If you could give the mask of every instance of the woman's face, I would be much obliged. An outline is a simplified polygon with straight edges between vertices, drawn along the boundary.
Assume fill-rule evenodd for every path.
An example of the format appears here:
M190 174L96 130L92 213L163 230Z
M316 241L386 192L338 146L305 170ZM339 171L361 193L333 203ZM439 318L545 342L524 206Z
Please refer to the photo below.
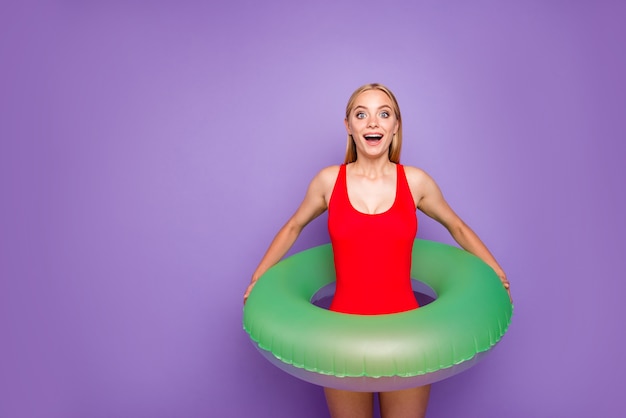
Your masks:
M390 145L394 136L398 130L399 124L393 109L391 99L382 91L373 89L365 91L358 95L348 117L345 121L347 132L351 135L356 144L357 154L375 157L381 155L388 155Z

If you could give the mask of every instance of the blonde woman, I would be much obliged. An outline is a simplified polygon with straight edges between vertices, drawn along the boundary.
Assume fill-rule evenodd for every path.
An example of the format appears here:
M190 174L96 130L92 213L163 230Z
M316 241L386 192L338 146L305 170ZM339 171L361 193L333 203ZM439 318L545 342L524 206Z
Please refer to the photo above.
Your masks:
M328 209L328 226L333 250L336 273L336 291L329 310L349 314L372 315L394 313L419 308L411 287L410 275L412 247L417 231L416 209L442 224L462 248L480 258L493 268L508 291L509 285L505 273L479 238L455 213L446 202L438 186L431 177L419 168L404 166L399 163L402 143L402 119L398 103L392 92L382 84L367 84L357 89L349 99L346 109L347 150L344 165L323 168L311 181L303 201L294 214L279 231L260 262L244 295L244 303L255 284L266 270L278 262L289 250L305 226ZM430 385L410 389L380 393L379 401L382 418L425 417L430 389ZM373 416L373 393L324 388L331 418L364 418Z

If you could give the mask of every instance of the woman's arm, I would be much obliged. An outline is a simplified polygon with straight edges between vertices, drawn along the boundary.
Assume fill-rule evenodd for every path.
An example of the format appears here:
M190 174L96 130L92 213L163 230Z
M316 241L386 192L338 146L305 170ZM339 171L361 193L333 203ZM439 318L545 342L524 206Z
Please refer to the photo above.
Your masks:
M283 257L293 245L303 228L327 209L327 202L333 187L338 171L338 166L325 168L314 177L309 186L302 202L296 211L278 232L271 243L252 276L251 281L244 294L244 304L247 299L252 289L260 277Z
M407 171L407 176L416 204L417 208L443 225L450 233L453 238L462 248L478 257L491 267L496 273L509 293L510 297L509 283L503 270L497 262L495 258L473 230L455 213L445 200L441 191L433 179L423 171L415 168L409 168Z

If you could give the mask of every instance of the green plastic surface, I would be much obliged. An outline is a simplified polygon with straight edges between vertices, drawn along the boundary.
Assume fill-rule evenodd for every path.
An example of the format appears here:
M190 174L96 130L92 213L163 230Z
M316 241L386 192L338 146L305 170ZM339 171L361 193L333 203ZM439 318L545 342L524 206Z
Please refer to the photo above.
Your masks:
M478 258L456 247L425 240L416 240L414 244L411 275L430 286L437 294L437 299L430 304L411 311L385 315L355 315L332 312L313 305L310 300L319 289L336 279L331 244L319 246L294 255L280 262L267 271L256 284L244 307L243 320L244 329L260 349L268 351L283 363L312 372L340 377L353 377L416 376L451 367L470 360L480 353L487 351L500 340L508 328L512 314L512 307L508 295L494 271Z

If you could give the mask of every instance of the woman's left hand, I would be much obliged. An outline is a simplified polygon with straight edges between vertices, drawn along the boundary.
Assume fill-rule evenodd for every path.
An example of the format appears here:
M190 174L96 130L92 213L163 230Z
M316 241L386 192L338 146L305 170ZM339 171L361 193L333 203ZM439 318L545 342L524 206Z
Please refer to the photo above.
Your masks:
M506 289L510 299L511 303L512 305L513 303L513 302L510 289L510 283L506 277L506 275L504 272L500 271L501 272L496 272L504 287Z

